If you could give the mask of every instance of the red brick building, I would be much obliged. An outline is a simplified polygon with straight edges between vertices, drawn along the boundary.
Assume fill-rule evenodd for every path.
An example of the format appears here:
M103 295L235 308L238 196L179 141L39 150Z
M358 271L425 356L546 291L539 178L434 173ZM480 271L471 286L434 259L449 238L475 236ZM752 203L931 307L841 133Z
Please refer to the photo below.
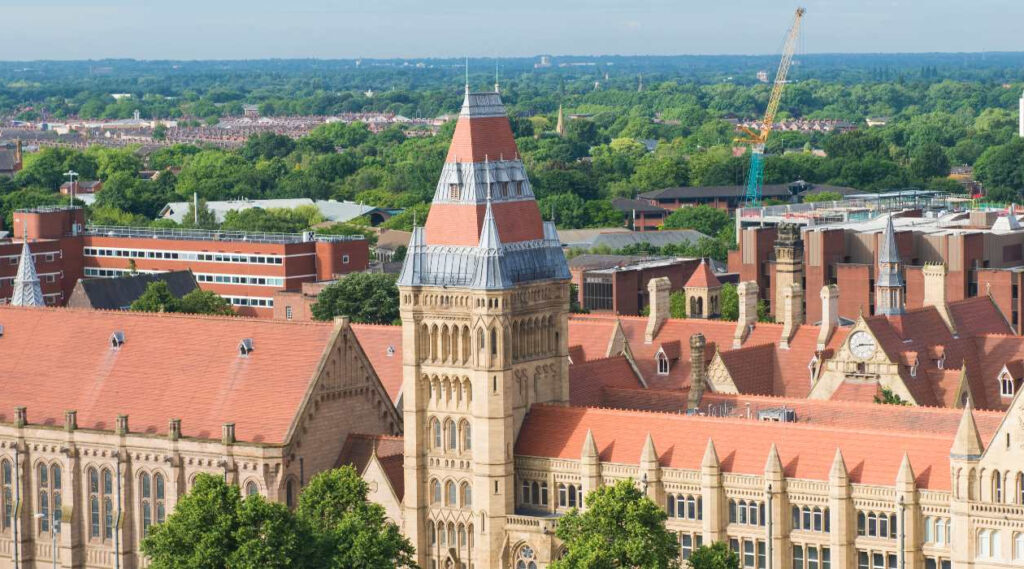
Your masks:
M303 283L332 279L336 276L366 269L369 262L368 242L360 236L317 236L313 234L269 234L192 230L172 230L126 227L85 226L83 209L75 207L52 207L16 211L13 217L13 234L29 239L46 304L61 305L69 297L78 279L84 277L114 277L133 272L159 272L191 269L201 288L215 292L228 300L240 314L270 318L273 314L275 292L283 290L300 290ZM9 298L21 246L18 241L0 242L0 298Z
M623 315L639 315L649 303L648 283L653 279L666 276L671 283L671 291L682 290L687 281L701 263L699 258L656 258L615 255L600 255L586 254L570 259L569 265L572 282L577 285L578 300L582 308L596 312L612 312Z

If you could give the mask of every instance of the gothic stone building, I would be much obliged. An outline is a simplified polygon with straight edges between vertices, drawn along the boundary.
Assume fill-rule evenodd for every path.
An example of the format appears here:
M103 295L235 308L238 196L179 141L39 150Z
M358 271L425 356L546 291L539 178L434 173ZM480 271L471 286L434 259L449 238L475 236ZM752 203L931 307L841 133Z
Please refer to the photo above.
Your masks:
M398 435L402 421L346 319L330 323L297 323L229 317L208 317L45 308L0 307L0 400L0 565L12 567L144 567L138 543L151 526L166 519L199 472L212 473L240 486L244 495L257 494L293 505L302 485L318 472L335 466L350 431Z
M843 323L834 311L816 326L803 323L801 283L794 279L782 293L787 312L780 324L756 324L756 284L743 283L739 323L668 319L667 288L651 281L651 318L568 317L568 273L551 225L542 222L498 93L468 92L425 226L414 230L400 279L404 477L397 481L395 440L379 437L360 442L356 460L389 511L401 511L403 529L417 549L418 563L430 569L501 567L536 569L559 557L562 546L554 536L560 514L584 504L584 495L601 485L630 478L666 509L685 558L699 545L721 539L739 551L744 568L857 569L1008 567L1024 564L1024 407L1015 378L1008 398L982 384L991 367L985 360L1012 332L989 298L947 304L941 297L919 311L905 311L895 255L882 259L893 278L879 284L881 314ZM882 406L869 401L886 387L921 407ZM827 305L839 292L827 287L821 291ZM781 422L752 421L752 404L761 416ZM999 359L1014 360L1015 343ZM974 411L976 399L993 411Z

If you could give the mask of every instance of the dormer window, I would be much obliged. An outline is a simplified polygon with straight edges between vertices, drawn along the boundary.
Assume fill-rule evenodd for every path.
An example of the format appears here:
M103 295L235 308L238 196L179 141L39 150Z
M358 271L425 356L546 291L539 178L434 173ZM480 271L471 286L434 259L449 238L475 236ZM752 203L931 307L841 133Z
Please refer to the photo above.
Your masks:
M1015 387L1013 378L1005 368L1000 374L998 378L1000 389L1000 395L1003 397L1011 397L1014 395Z
M809 362L807 367L809 372L810 381L813 386L816 374L816 370L819 362L819 358L817 353L815 353Z
M254 350L254 344L252 338L243 338L238 345L239 355L246 357Z
M386 353L387 357L393 357L395 354L395 349L393 345L388 345L387 348Z
M913 364L910 367L909 373L912 378L916 378L917 374L918 366L918 362L915 360Z
M940 358L936 360L936 364L937 368L941 370L944 369L945 355L943 354Z
M668 375L670 370L670 364L669 359L663 350L659 350L656 355L657 367L658 371L656 372L660 375Z
M459 184L451 183L453 184L449 184L449 200L456 201L460 200L461 194L460 188Z

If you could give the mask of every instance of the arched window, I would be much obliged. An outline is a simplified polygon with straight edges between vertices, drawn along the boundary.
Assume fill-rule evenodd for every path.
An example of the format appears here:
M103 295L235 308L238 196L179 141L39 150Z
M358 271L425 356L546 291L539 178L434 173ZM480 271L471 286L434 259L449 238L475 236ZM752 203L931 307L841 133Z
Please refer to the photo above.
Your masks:
M666 507L668 518L676 517L676 496L673 494L668 494L666 500Z
M471 424L467 421L468 422L463 422L462 427L463 449L467 451L472 449L472 441Z
M1024 504L1024 473L1018 473L1016 479L1016 486L1017 504Z
M259 492L257 483L253 481L248 481L245 486L245 493L246 497L257 495Z
M1003 397L1012 397L1014 393L1014 382L1012 377L1004 371L999 377L1000 391L1000 395Z
M496 329L491 329L490 334L490 352L492 356L496 356L498 352L497 351L498 346L497 345L497 333Z
M113 498L113 472L109 469L104 469L102 474L103 480L102 487L103 521L103 536L105 540L113 538L114 520L115 516Z
M448 526L448 542L450 546L456 546L455 526L453 522L449 522L447 528Z
M999 503L1003 502L1003 493L1002 478L999 471L997 470L992 472L992 498L994 502Z
M39 529L41 533L49 533L51 520L50 515L50 482L49 469L47 465L40 462L37 466L37 473L39 525Z
M289 479L286 484L286 506L290 509L294 507L294 498L295 500L294 491L294 480Z
M516 558L515 569L537 569L537 565L535 559L535 554L531 547L527 546L523 546L519 551Z
M944 544L946 540L945 541L946 529L947 525L944 518L939 518L935 520L934 542L940 544Z
M448 449L453 451L458 449L458 438L456 424L450 420L446 422L447 439L447 443Z
M101 524L100 497L99 499L100 491L99 472L94 468L88 468L89 504L90 526L89 537L93 539L101 539L102 535L100 531Z
M154 522L158 524L163 523L165 519L166 508L165 507L165 487L164 478L161 473L156 473L153 477L154 482L155 510L155 517Z
M471 485L467 483L462 483L462 505L465 507L472 507L472 489Z
M140 492L142 516L142 520L143 536L148 535L150 527L152 523L152 484L150 475L147 473L140 474Z
M661 375L667 375L670 370L669 360L665 353L659 350L659 351L656 355L658 374Z
M441 500L441 489L439 481L433 480L431 483L431 502L435 504L440 504Z
M0 485L2 485L2 511L3 513L2 526L5 530L13 526L13 472L12 461L5 459L0 462Z
M582 507L582 491L575 485L570 485L568 492L568 507L576 507L578 502Z
M1016 533L1013 538L1013 560L1018 561L1024 560L1024 533Z
M445 485L447 505L450 506L457 506L457 488L453 482L449 481Z
M437 540L435 530L435 525L433 521L427 521L427 533L429 537L429 541L431 546L436 545Z
M431 430L433 438L433 446L438 449L442 448L442 435L440 421L436 418L431 419Z
M459 523L458 528L458 547L466 547L466 532L464 524Z

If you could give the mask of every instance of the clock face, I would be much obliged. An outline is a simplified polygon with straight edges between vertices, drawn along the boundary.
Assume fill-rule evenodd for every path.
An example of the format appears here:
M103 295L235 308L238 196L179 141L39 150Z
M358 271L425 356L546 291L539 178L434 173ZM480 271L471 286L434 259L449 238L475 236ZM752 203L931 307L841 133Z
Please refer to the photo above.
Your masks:
M857 331L850 336L849 343L849 349L854 356L862 360L866 360L872 357L875 353L877 345L873 336L863 331Z

